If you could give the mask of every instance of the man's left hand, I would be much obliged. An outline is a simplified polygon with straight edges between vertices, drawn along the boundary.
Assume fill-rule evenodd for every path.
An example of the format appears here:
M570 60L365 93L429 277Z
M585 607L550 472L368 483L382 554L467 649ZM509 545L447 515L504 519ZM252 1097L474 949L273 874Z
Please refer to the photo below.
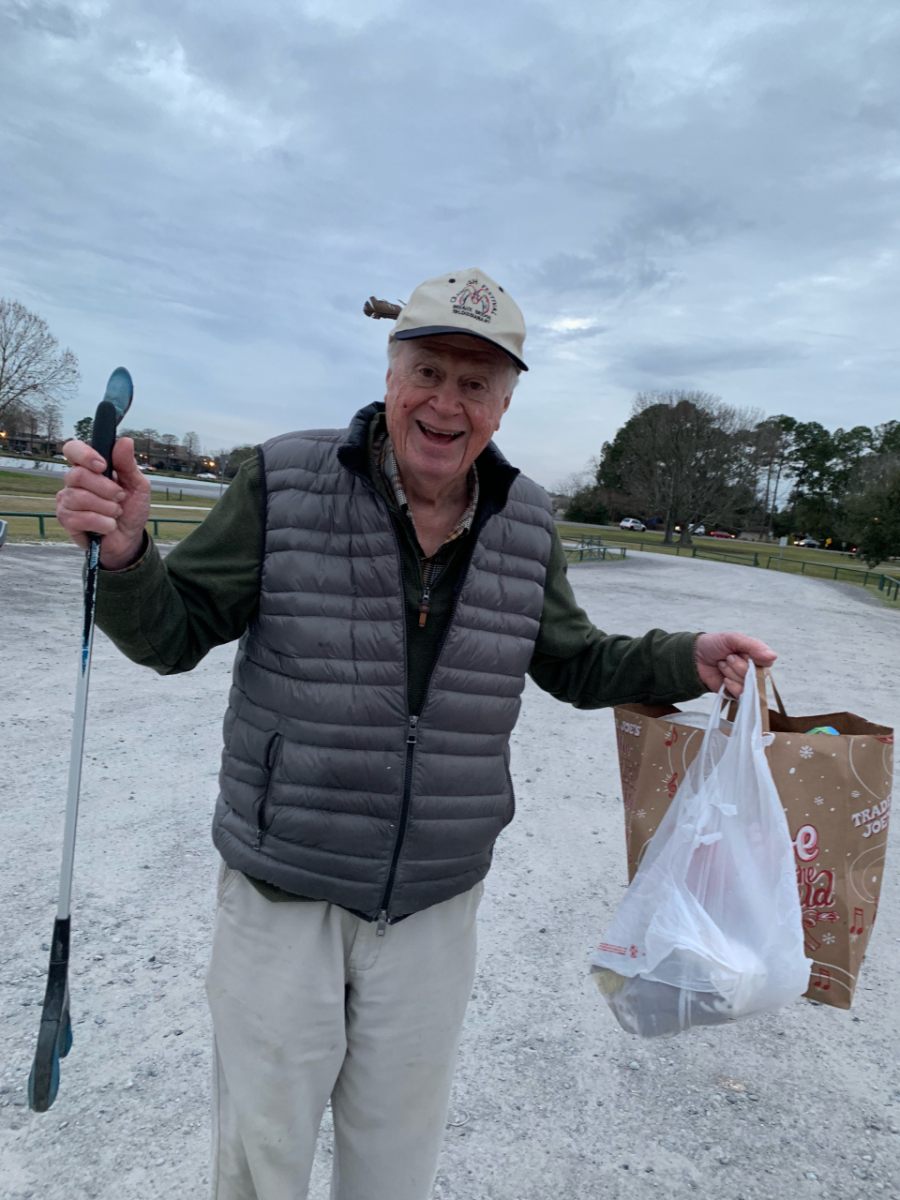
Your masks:
M778 656L764 642L736 633L703 633L697 638L695 644L695 661L700 678L710 691L717 692L724 681L726 685L726 692L736 697L741 695L750 660L758 667L770 667Z

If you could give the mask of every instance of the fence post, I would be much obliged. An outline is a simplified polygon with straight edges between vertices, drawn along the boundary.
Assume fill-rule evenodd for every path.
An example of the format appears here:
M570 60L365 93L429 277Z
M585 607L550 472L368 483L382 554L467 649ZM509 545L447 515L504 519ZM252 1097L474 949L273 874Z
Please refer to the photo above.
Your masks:
M758 552L754 551L754 561L753 566L758 567L759 565L759 557Z
M805 574L805 569L806 563L804 560L801 564L801 574Z
M166 497L167 503L169 500L169 490L167 486L165 490Z
M45 525L44 523L45 519L43 515L39 515L39 530L40 536L43 540L45 537Z
M179 489L179 501L180 503L183 499L183 489Z
M158 520L151 518L154 529L154 537L158 537Z
M884 591L885 576L882 574L879 578L878 591Z
M695 546L693 547L692 548L692 558L696 558L697 552L697 547Z

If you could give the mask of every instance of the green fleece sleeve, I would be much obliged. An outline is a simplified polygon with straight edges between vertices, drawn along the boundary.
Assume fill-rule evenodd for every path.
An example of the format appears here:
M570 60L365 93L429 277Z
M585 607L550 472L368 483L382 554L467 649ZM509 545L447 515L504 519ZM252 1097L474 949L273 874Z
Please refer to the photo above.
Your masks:
M585 710L624 703L667 704L693 699L707 690L697 674L694 655L695 634L652 630L639 638L606 634L596 628L578 605L568 579L565 554L558 532L554 538L547 574L540 627L529 671L536 684L555 697Z
M164 675L192 670L212 648L240 637L255 615L259 599L259 573L264 534L263 500L259 461L255 455L241 466L238 475L204 521L169 553L164 562L151 538L146 553L136 566L121 572L100 572L96 612L96 623L127 657Z

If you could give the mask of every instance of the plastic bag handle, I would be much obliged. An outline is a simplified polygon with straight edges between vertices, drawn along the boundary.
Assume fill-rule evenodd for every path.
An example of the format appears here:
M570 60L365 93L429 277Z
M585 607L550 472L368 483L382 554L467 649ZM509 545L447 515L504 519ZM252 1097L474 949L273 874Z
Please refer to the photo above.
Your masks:
M759 697L763 732L770 732L769 709L766 688L766 678L771 682L772 687L779 713L782 717L787 718L787 713L782 699L776 685L770 668L756 667L756 678ZM731 699L726 719L733 722L736 718L738 703L737 699Z

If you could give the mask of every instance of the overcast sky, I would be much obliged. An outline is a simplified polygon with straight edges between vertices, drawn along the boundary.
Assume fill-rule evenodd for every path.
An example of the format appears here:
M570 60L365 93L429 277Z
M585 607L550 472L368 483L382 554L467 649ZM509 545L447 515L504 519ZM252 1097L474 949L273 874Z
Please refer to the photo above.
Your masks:
M366 296L405 300L416 283L451 269L480 265L510 292L525 312L529 366L498 439L510 459L548 486L582 465L625 419L636 390L702 387L732 402L843 427L900 418L898 230L900 219L900 6L892 0L688 4L679 0L497 0L478 6L383 0L196 0L90 0L68 3L5 1L3 254L0 292L37 310L80 359L84 382L68 422L94 411L111 368L124 363L136 379L133 423L180 435L194 428L208 450L297 428L344 425L357 407L382 396L387 324L362 317Z

